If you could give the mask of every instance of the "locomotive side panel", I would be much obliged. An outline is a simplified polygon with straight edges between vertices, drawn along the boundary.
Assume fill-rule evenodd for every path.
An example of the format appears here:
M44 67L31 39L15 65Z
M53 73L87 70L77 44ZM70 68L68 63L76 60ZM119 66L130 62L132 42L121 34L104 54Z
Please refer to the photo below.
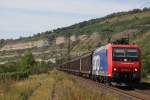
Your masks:
M103 46L103 47L96 49L94 53L93 53L92 68L92 73L93 75L108 76L108 60L107 55L108 57L107 53L107 49L106 46Z

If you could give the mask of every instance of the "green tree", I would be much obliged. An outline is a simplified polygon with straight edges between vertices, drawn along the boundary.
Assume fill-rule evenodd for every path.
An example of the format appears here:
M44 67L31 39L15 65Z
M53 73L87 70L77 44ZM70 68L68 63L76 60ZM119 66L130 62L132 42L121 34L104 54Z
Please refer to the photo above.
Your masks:
M150 65L149 67L150 63L150 56L145 56L142 61L142 76L145 77L148 75L150 75Z
M24 56L22 56L18 62L18 67L19 71L24 71L31 68L31 67L35 65L35 62L34 57L31 51L26 51L28 52L25 52Z

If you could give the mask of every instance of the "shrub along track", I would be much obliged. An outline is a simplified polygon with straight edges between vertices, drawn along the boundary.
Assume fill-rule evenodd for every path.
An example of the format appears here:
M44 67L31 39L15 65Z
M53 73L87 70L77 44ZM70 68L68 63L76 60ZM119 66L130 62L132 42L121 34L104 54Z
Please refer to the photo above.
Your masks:
M84 81L86 83L90 83L92 85L97 85L102 91L103 92L114 92L112 93L117 94L119 95L119 99L122 100L150 100L150 92L149 94L150 90L150 88L147 84L147 86L144 86L146 88L143 88L143 86L142 84L138 86L137 90L136 88L122 87L124 88L120 87L113 87L97 82L90 79L84 78L79 76L71 75L77 80Z

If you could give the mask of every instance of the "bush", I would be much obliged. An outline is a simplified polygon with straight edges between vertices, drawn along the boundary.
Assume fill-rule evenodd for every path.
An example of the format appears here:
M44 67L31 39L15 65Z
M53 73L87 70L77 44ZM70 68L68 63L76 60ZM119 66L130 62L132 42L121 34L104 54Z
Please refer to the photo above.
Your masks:
M4 82L7 80L11 79L15 80L19 80L23 79L28 78L29 74L29 71L25 71L23 72L17 72L5 73L1 73L0 76L0 80Z
M17 67L15 62L9 62L9 63L2 65L0 65L0 73L7 73L16 72L18 68Z
M24 71L30 69L30 67L34 66L36 63L33 56L32 52L28 51L26 52L25 52L24 56L22 56L20 60L17 62L18 70L19 71Z
M144 77L148 77L146 76L150 75L150 54L149 56L145 56L142 61L142 76Z
M31 69L30 67L30 74L38 74L48 72L48 71L53 69L53 64L49 63L41 62L37 63L36 62L36 66L35 64Z

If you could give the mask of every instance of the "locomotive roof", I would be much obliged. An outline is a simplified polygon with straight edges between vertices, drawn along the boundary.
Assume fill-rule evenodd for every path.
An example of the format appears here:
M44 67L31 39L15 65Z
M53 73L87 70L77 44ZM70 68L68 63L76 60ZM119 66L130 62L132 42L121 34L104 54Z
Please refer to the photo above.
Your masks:
M139 46L135 44L125 44L127 45L123 44L111 44L112 47L117 47L130 48L139 48Z

